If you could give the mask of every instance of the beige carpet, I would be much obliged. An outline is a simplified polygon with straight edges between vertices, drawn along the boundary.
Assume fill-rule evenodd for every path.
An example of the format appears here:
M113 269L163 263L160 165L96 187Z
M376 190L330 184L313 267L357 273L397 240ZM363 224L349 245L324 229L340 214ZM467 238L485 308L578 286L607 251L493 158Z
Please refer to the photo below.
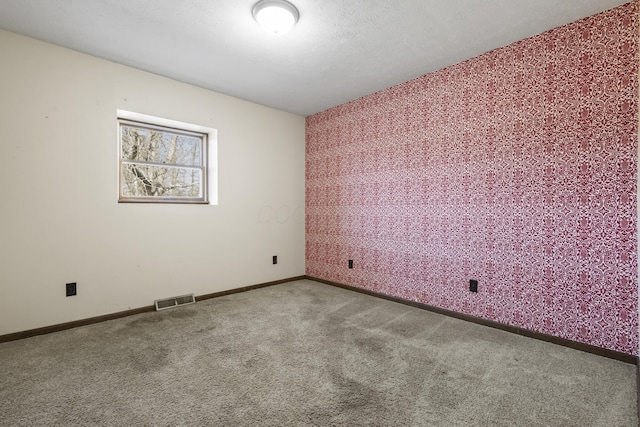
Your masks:
M635 366L466 322L311 281L298 281L228 296L161 312L144 314L0 345L0 425L5 426L501 426L637 426Z

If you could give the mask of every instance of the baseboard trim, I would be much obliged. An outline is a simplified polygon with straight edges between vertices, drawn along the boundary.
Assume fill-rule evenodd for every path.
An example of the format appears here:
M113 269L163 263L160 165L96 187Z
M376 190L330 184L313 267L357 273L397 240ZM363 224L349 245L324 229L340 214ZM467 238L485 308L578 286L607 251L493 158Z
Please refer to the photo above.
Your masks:
M489 320L417 302L387 295L352 286L310 276L306 276L306 279L380 298L452 317L481 325L490 327L547 342L586 352L631 364L639 365L638 357L624 353L550 335L533 331L518 327Z
M48 334L74 328L130 316L148 312L155 311L155 306L151 305L133 309L84 319L18 332L2 335L0 335L0 343L18 340L40 335ZM305 279L306 276L297 276L295 277L268 282L258 284L214 293L196 296L196 301L204 300L266 287L276 285L293 281Z
M8 334L0 336L0 343L18 340L35 336L48 334L74 328L102 322L138 314L153 311L155 310L155 306L151 305L138 308L110 314L93 317L44 327L23 331Z
M307 277L303 275L290 278L273 281L239 288L232 289L224 291L197 296L196 297L196 301L199 301L223 296L232 294L239 293L261 288L277 285L299 280L303 280Z
M367 290L360 288L306 275L294 277L273 281L197 296L195 301L200 301L272 286L294 281L307 279L348 290L388 300L482 325L571 348L631 364L635 364L637 368L638 410L640 416L640 358L635 356L603 348L513 326L421 303ZM134 309L34 329L7 334L0 336L0 343L12 341L51 333L139 314L154 311L154 305Z

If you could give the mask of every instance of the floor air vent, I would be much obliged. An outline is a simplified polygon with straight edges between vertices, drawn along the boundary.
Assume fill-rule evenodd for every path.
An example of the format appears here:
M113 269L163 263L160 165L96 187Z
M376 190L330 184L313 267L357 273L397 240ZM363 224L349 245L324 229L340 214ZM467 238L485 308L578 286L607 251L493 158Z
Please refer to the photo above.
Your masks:
M185 295L156 300L155 301L155 305L156 311L194 303L196 302L195 299L194 294L188 294L190 295Z

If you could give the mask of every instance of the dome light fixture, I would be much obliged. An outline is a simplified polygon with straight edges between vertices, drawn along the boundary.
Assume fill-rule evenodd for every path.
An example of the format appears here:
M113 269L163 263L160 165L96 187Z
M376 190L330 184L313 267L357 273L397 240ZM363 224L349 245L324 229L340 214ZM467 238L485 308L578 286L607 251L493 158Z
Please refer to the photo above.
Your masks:
M285 0L260 0L253 6L252 13L254 18L267 32L278 35L284 34L290 30L297 22L300 14L294 5Z

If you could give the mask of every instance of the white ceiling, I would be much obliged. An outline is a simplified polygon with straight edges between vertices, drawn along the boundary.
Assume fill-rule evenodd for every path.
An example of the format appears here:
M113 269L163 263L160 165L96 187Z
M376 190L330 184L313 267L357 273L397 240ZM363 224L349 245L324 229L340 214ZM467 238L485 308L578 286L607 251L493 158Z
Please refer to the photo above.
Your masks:
M280 36L268 35L253 20L251 10L256 0L0 0L0 28L28 36L185 82L282 110L306 116L411 79L547 30L614 7L629 0L290 0L300 11L300 20L290 33Z

